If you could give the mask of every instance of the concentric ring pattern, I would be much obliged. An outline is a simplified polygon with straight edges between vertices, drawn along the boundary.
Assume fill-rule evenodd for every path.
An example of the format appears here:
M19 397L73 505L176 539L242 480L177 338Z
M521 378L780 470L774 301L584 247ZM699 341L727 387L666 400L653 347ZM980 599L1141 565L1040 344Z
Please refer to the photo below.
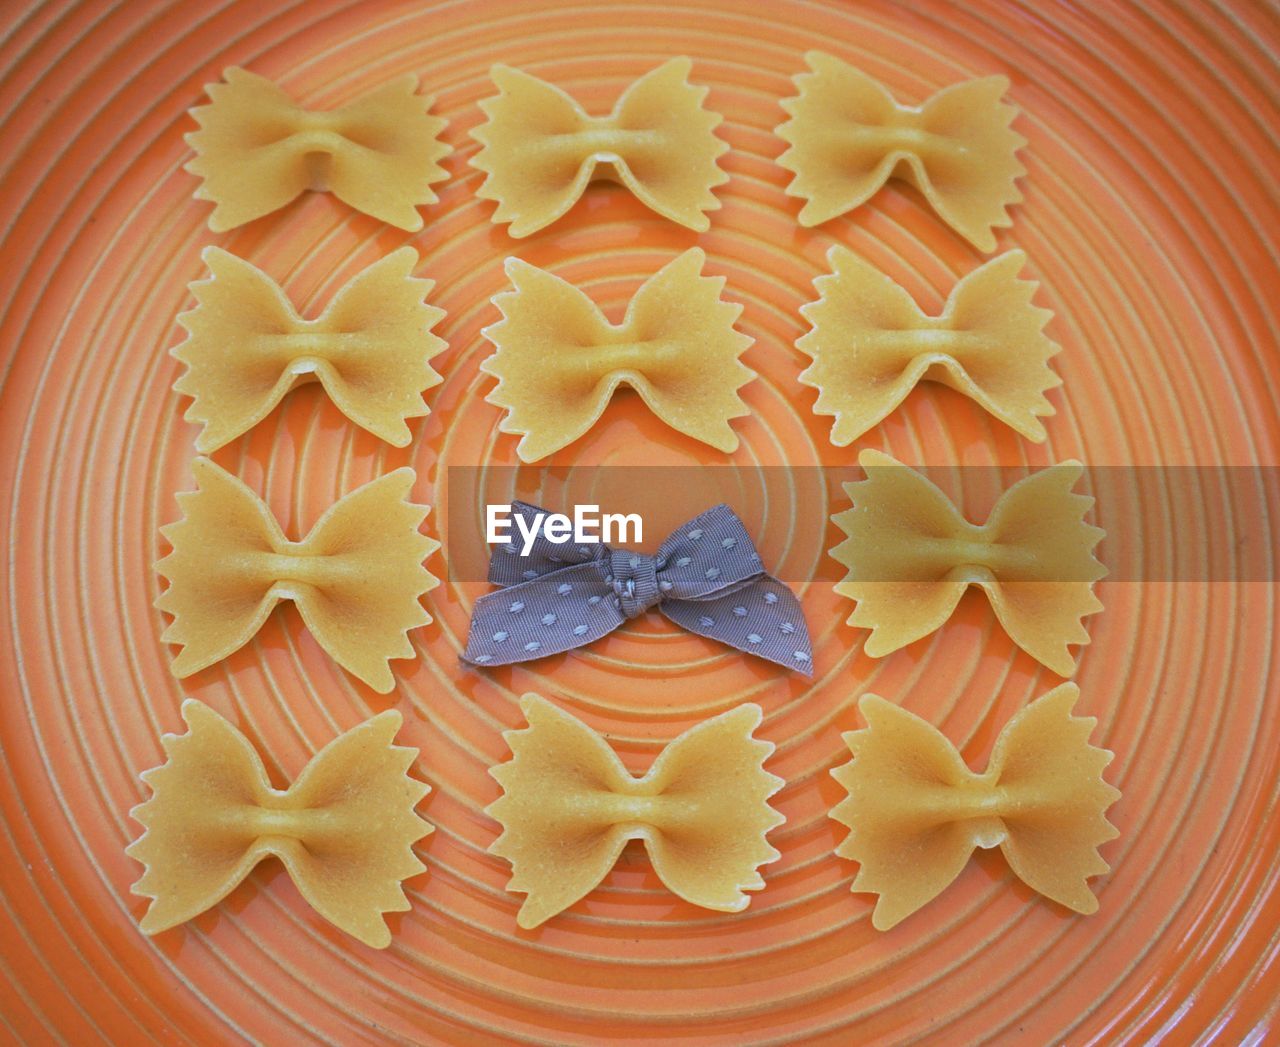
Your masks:
M479 366L511 252L583 286L615 318L643 278L687 246L702 245L754 341L737 464L850 465L858 448L832 449L793 344L830 244L848 243L936 310L953 282L981 260L909 190L894 185L851 214L810 231L798 227L773 131L805 51L818 46L860 65L910 102L965 76L1007 72L1028 145L1025 196L1000 246L1025 248L1063 350L1048 443L1032 447L957 394L927 386L863 441L913 463L1039 465L1075 455L1091 465L1279 464L1275 184L1280 14L1252 0L1136 0L1127 3L911 2L638 3L159 0L54 0L0 6L1 522L6 551L0 665L0 1035L20 1042L537 1043L1057 1042L1267 1038L1276 1022L1280 728L1272 582L1108 582L1077 679L1121 790L1098 916L1079 919L1020 887L997 855L982 854L940 900L886 934L871 930L869 897L848 891L854 868L831 854L842 830L826 817L859 694L876 691L937 723L979 767L1009 715L1058 681L1011 645L977 597L934 637L876 662L831 590L832 499L772 504L759 541L766 561L800 585L817 647L812 687L645 619L587 651L481 676L457 661L478 585L447 582L426 598L436 623L416 633L417 661L397 663L398 690L381 698L335 668L287 610L236 656L180 684L169 676L152 569L194 450L169 348L210 242L253 260L312 311L359 268L406 241L420 250L449 346L412 447L396 451L347 423L313 386L216 457L264 495L287 529L303 530L344 490L407 463L448 552L449 467L517 463ZM402 708L435 825L389 951L370 951L315 918L277 867L263 866L221 907L152 941L138 934L128 812L185 695L197 696L241 724L282 780L335 733L386 707ZM662 890L641 853L627 854L599 892L534 933L517 932L506 867L485 853L497 829L483 814L520 692L538 689L605 731L637 770L685 725L748 698L764 705L787 824L772 837L784 854L744 915L699 911ZM598 113L639 73L686 52L732 147L711 230L701 237L654 216L617 187L594 188L566 219L522 242L492 224L468 158L491 63L503 60L563 85ZM422 233L407 237L318 194L230 234L211 235L185 163L186 110L230 63L264 73L313 106L337 105L405 70L419 74L448 123L449 177ZM556 456L548 485L598 490L597 464L723 464L723 457L670 432L624 396L589 436ZM1210 524L1231 514L1207 489L1181 509L1203 549L1136 533L1123 504L1099 502L1103 559L1233 558Z

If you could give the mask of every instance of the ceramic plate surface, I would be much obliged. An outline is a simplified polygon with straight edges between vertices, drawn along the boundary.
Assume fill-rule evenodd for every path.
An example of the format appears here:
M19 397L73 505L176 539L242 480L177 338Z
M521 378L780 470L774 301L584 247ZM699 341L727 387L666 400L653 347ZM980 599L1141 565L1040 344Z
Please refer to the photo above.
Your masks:
M1097 2L741 2L646 3L135 0L8 0L0 9L0 526L5 552L0 604L0 1036L16 1042L119 1043L817 1043L1257 1042L1274 1035L1278 999L1280 705L1269 545L1256 572L1164 570L1162 557L1236 555L1213 479L1224 464L1264 482L1280 459L1276 196L1280 14L1255 0ZM360 268L405 242L419 249L448 345L411 446L396 450L349 424L315 386L303 389L215 459L262 493L287 530L305 530L340 493L403 464L415 466L431 532L451 547L449 468L518 464L480 367L510 253L582 285L615 321L643 279L688 246L702 245L753 339L741 446L731 459L667 430L633 397L620 397L588 436L510 484L521 497L598 493L599 465L688 465L851 466L860 447L882 447L910 464L1035 467L1073 456L1097 466L1201 467L1184 532L1206 536L1171 553L1115 502L1098 501L1103 559L1115 565L1076 678L1121 790L1096 917L1078 918L1017 884L999 854L982 853L941 898L887 934L871 929L872 897L848 891L856 867L831 853L844 831L827 817L859 695L873 690L936 723L979 768L1008 717L1059 681L1011 644L980 597L967 598L947 628L884 660L867 658L827 560L839 498L761 511L763 559L797 581L815 640L816 679L790 678L646 617L586 651L482 676L458 665L477 585L449 580L425 598L436 622L414 634L417 660L396 663L397 690L380 697L339 670L287 609L235 656L181 683L170 676L153 570L195 451L171 349L209 243L253 260L312 312ZM956 280L983 260L900 182L819 229L799 228L774 129L811 48L853 61L913 104L955 80L1000 72L1010 77L1028 173L1001 248L1023 247L1062 350L1047 443L1033 446L954 392L927 385L853 448L832 448L794 345L830 245L849 244L936 311ZM388 951L369 950L318 919L275 864L262 865L223 905L154 940L140 935L129 817L185 695L201 698L243 728L284 783L332 736L384 708L399 708L431 794L422 811L436 826ZM747 699L763 705L787 824L770 837L783 853L745 914L721 915L686 905L661 887L642 852L629 850L599 891L535 932L518 932L506 865L485 853L498 830L481 811L498 793L486 769L507 754L499 731L521 723L516 698L536 689L603 730L638 771L682 728ZM710 231L699 235L655 216L618 187L594 187L566 218L522 241L492 223L469 160L491 63L508 62L562 86L598 113L645 70L687 53L732 146ZM210 234L183 138L205 85L235 63L274 79L309 106L334 107L403 72L417 73L447 123L449 177L420 234L403 234L319 194L228 234Z

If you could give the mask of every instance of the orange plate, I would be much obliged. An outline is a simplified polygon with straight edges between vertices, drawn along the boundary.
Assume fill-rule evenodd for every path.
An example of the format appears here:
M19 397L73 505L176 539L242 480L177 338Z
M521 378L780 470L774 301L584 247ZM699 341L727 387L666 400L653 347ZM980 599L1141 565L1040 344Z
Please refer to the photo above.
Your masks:
M396 663L399 688L383 699L335 668L288 609L239 654L181 684L170 677L152 569L194 451L171 348L207 243L254 260L311 310L375 256L412 242L447 314L431 413L401 452L354 428L311 386L217 458L264 494L286 528L306 528L339 493L400 464L413 464L447 551L445 467L517 461L478 369L511 252L583 286L616 317L643 278L684 247L701 243L756 340L738 463L852 464L858 448L830 448L793 344L829 244L849 243L936 310L955 279L981 259L898 183L855 212L812 231L798 227L773 131L805 50L819 46L857 63L911 102L963 77L1008 73L1030 175L1000 247L1025 247L1063 352L1048 445L1031 446L956 394L928 385L863 441L912 463L1273 464L1279 462L1276 267L1277 16L1255 0L1106 2L631 3L221 0L21 1L0 5L1 310L0 484L5 565L0 705L1 1028L18 1041L439 1043L940 1042L1265 1039L1275 1028L1280 706L1274 657L1276 587L1268 583L1107 583L1077 679L1123 794L1096 917L1078 918L1020 887L997 855L981 855L933 905L883 935L870 928L871 897L848 892L854 868L831 853L842 832L827 816L857 696L873 689L937 723L979 767L1008 716L1058 681L1009 643L979 598L936 635L882 661L868 659L829 578L803 588L819 671L812 687L646 619L587 651L485 676L457 662L477 586L446 584L426 597L437 623L415 633L418 661ZM335 734L385 707L399 707L432 793L423 810L436 827L389 951L370 951L316 918L276 866L262 866L224 905L152 941L138 933L129 811L186 694L200 697L243 727L282 780ZM636 769L687 724L748 698L763 703L788 823L772 837L784 854L744 915L695 910L661 889L642 854L628 853L600 891L535 933L517 932L505 865L485 853L497 829L480 811L497 793L488 775L523 690L538 689L605 730ZM654 216L617 187L593 188L567 218L522 242L492 224L467 161L491 62L510 62L565 87L600 112L642 71L687 52L732 145L710 233L700 236ZM448 122L450 178L421 235L407 236L317 194L226 236L209 234L182 138L204 85L236 62L276 79L307 104L334 106L406 70L418 73ZM724 463L622 396L588 437L555 457L555 463ZM767 562L807 572L838 535L820 519L771 519L760 540ZM1103 557L1144 556L1144 538L1102 502Z

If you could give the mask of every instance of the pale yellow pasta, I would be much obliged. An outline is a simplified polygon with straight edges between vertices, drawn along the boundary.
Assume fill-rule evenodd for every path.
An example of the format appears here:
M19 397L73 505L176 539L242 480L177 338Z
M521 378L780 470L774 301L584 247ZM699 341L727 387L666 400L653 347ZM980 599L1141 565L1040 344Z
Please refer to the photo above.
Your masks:
M1017 713L1003 729L984 773L970 771L951 742L926 721L872 694L858 703L868 727L844 736L855 759L831 772L849 794L830 814L850 831L835 853L861 863L852 891L878 894L872 921L877 930L887 930L940 894L962 872L975 848L1000 848L1015 875L1030 888L1074 911L1088 915L1099 908L1087 878L1109 871L1097 848L1118 835L1104 814L1121 794L1101 777L1113 754L1087 742L1096 720L1070 715L1079 695L1075 684L1062 684Z
M317 111L302 108L272 81L235 66L224 71L224 82L205 86L211 103L189 111L201 128L185 137L197 155L185 168L203 180L194 196L216 204L207 224L215 232L229 230L280 209L306 191L326 191L361 212L410 232L423 228L423 220L417 208L438 200L430 185L448 177L440 162L451 150L439 137L446 121L429 113L432 97L417 94L417 77L406 74L335 110Z
M439 584L422 563L440 544L418 530L429 509L407 500L415 480L414 470L402 467L355 490L331 506L302 541L288 540L266 506L246 485L205 457L192 463L198 490L177 495L183 517L160 529L173 548L155 567L170 583L155 605L174 617L161 639L183 647L171 664L175 676L186 677L225 658L251 640L280 600L292 600L309 631L332 658L375 690L387 694L395 684L388 660L414 656L407 632L432 620L419 601L422 594Z
M926 316L903 287L844 247L835 245L827 255L833 272L814 281L821 298L800 310L813 328L795 344L814 361L800 376L800 382L820 390L815 412L835 416L831 437L835 446L845 446L889 416L921 380L935 380L968 396L1001 421L1033 441L1042 442L1047 436L1041 418L1055 413L1044 392L1062 383L1047 363L1061 348L1042 332L1052 313L1031 303L1037 284L1017 277L1026 259L1022 251L1009 251L975 269L955 285L940 316Z
M875 79L831 55L816 51L805 55L811 71L794 77L799 95L781 102L790 118L775 132L790 145L777 161L795 175L786 192L806 201L799 215L801 225L814 226L862 205L892 177L899 174L918 188L941 219L985 253L996 249L995 229L1011 225L1007 208L1023 199L1015 183L1026 172L1016 155L1027 141L1009 127L1019 110L1001 100L1010 85L1005 76L991 76L946 86L918 108L899 104Z
M757 868L780 857L765 835L785 819L766 802L782 786L782 780L762 769L774 746L751 736L763 717L758 705L746 704L694 726L668 745L642 778L631 776L604 739L578 720L536 694L525 694L520 703L529 726L504 733L513 756L490 771L504 792L487 810L504 828L489 851L512 862L512 876L507 889L527 895L517 917L520 927L534 928L586 896L607 876L628 840L642 840L659 878L672 892L695 905L724 912L741 912L751 900L744 892L764 887Z
M486 400L508 411L500 429L523 436L516 451L525 462L537 461L583 436L602 415L615 391L623 385L634 388L651 410L673 429L727 453L739 445L729 420L749 413L737 390L757 376L738 359L753 342L733 326L743 307L720 299L725 278L703 276L704 251L692 247L662 268L638 289L621 324L612 326L589 297L560 278L513 257L505 265L514 289L493 297L504 318L482 332L496 349L480 368L500 380Z
M858 602L847 622L871 630L863 649L874 658L884 656L933 632L945 623L970 584L983 588L1004 630L1018 646L1062 677L1074 674L1075 660L1068 646L1090 641L1081 619L1102 609L1092 585L1107 573L1091 552L1105 533L1083 520L1094 499L1071 491L1083 471L1080 462L1067 461L1030 475L1004 493L984 525L971 524L937 487L917 472L881 452L867 450L858 457L868 479L843 485L854 506L832 518L848 537L830 553L848 572L835 591Z
M395 446L406 446L412 437L405 419L428 414L422 393L442 380L428 362L447 347L431 330L445 312L424 302L434 283L411 275L419 257L412 247L402 247L359 272L337 292L319 318L304 321L276 283L250 263L214 246L202 253L211 276L190 286L198 305L177 318L189 336L171 352L187 367L173 388L194 400L184 417L204 425L196 441L198 451L212 452L253 427L273 410L291 389L302 383L319 382L335 405L353 422Z
M723 118L701 107L708 88L689 85L690 59L673 58L628 86L609 115L592 117L562 89L509 66L495 65L490 72L500 93L479 103L487 119L471 133L482 147L470 162L486 176L476 195L499 203L492 221L509 224L509 235L522 238L554 222L571 208L593 179L609 179L623 184L646 206L666 218L702 232L710 226L705 212L721 207L711 190L729 179L715 162L730 146L713 133Z
M339 736L318 752L288 789L280 790L270 786L260 757L242 733L206 705L190 698L181 707L188 733L162 737L167 762L141 775L153 796L130 813L146 830L126 852L146 867L132 892L151 899L140 929L152 935L181 924L221 902L263 859L278 857L305 900L325 919L373 948L386 948L392 937L382 914L409 909L401 882L426 868L413 852L413 844L434 830L413 810L430 788L406 774L418 750L392 744L402 716L390 709Z

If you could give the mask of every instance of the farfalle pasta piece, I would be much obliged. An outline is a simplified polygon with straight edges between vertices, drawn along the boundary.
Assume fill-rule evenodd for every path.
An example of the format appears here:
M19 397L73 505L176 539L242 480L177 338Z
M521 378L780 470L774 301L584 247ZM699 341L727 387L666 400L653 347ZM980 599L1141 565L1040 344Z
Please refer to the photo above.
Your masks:
M995 229L1012 225L1006 209L1023 198L1015 183L1026 172L1016 155L1027 141L1009 126L1019 110L1002 100L1010 82L1002 75L956 83L938 92L920 107L900 106L881 84L855 67L816 50L805 55L810 71L794 77L799 96L781 102L790 119L778 127L776 133L791 146L779 158L779 164L795 175L786 192L806 201L799 217L802 226L815 226L863 204L898 172L919 189L942 220L985 253L996 250Z
M414 809L430 788L406 774L419 750L392 744L403 719L390 709L335 738L315 755L288 789L272 788L258 753L240 731L203 703L190 698L181 706L188 733L162 737L167 762L142 774L153 795L130 813L146 830L126 851L146 868L132 892L152 900L139 926L148 935L162 932L205 912L228 896L261 860L278 857L306 902L326 920L370 946L384 949L392 938L382 914L410 909L401 882L425 870L412 846L434 830Z
M753 340L733 328L743 307L720 300L725 278L701 275L705 253L691 247L652 276L635 293L622 324L612 326L586 294L558 277L516 258L507 259L506 270L514 289L493 297L504 319L482 330L496 351L479 366L500 381L486 400L509 411L500 428L504 432L523 435L516 452L526 463L538 460L582 437L598 420L618 386L629 384L660 419L676 430L722 451L733 452L739 443L729 420L749 413L737 390L757 376L739 359Z
M1008 251L971 272L955 285L940 316L926 316L903 287L841 245L834 245L827 256L833 272L814 281L821 298L800 310L813 328L796 342L796 347L814 359L798 380L819 390L815 413L835 416L831 438L834 445L844 447L876 425L898 407L921 379L933 379L971 398L991 414L1032 441L1041 442L1047 436L1041 417L1056 413L1044 393L1062 382L1047 363L1061 348L1042 332L1052 313L1031 303L1037 283L1018 278L1026 257L1021 250Z
M351 421L391 444L405 447L412 438L405 419L428 414L421 392L443 380L428 361L447 347L430 329L446 314L424 301L434 282L411 275L419 257L412 247L403 247L365 268L338 291L320 317L305 321L273 280L250 263L214 246L202 252L211 276L190 286L198 305L177 318L189 336L171 352L187 369L173 387L194 399L185 417L204 426L195 443L200 452L212 452L245 432L267 416L296 384L318 380L334 403Z
M173 550L154 566L170 584L157 600L156 607L174 616L161 640L183 646L171 665L175 677L184 678L226 657L251 640L280 600L292 600L317 643L343 668L382 694L395 686L388 660L414 656L407 632L432 620L418 599L438 583L422 563L440 544L418 530L429 509L407 500L416 477L412 469L400 468L347 494L326 511L303 541L288 541L266 506L246 485L205 457L192 463L198 490L177 495L183 518L160 529Z
M723 118L701 107L708 88L689 85L690 58L673 58L642 77L625 90L608 116L592 117L563 90L517 69L495 64L490 73L500 93L479 103L488 119L470 133L483 147L469 162L487 175L476 196L498 202L492 221L509 224L512 237L524 237L556 221L573 206L593 178L607 178L624 184L644 205L670 220L702 232L710 227L705 212L721 207L711 190L729 179L715 162L730 146L713 133Z
M1091 552L1106 532L1083 521L1094 499L1071 492L1083 469L1078 461L1067 461L1028 476L1006 491L982 526L965 519L942 491L917 472L881 452L867 450L858 457L868 479L843 485L854 506L832 518L849 537L830 553L848 572L835 591L858 601L848 623L872 630L863 648L872 658L886 655L933 632L949 618L969 584L983 588L1001 624L1014 643L1057 674L1071 676L1076 662L1067 645L1090 642L1081 620L1103 608L1091 588L1107 571Z
M859 706L868 728L843 735L855 759L831 771L849 795L831 811L831 817L851 830L835 852L861 864L851 890L878 894L871 922L877 930L889 929L939 895L962 872L975 848L1000 848L1016 876L1033 890L1076 912L1089 915L1099 908L1087 878L1110 871L1097 848L1119 834L1104 815L1121 794L1102 777L1114 754L1088 744L1096 719L1071 716L1079 688L1066 682L1018 712L1000 733L986 771L979 775L968 768L951 742L929 723L873 694L862 697Z
M282 208L307 190L327 191L359 211L404 230L417 231L425 224L416 207L437 202L431 184L448 177L440 162L451 150L439 137L446 121L429 113L433 98L417 94L418 79L411 74L397 78L339 109L312 112L298 105L274 82L240 68L226 69L224 82L205 86L211 103L189 111L201 128L185 137L197 155L185 168L203 180L194 196L216 204L207 224L215 233L229 230Z
M628 840L641 840L661 881L677 895L695 905L723 912L740 912L750 903L745 891L764 887L757 868L780 857L765 835L785 819L766 802L784 783L762 768L775 746L751 736L763 717L759 706L749 703L696 725L671 742L642 778L631 776L608 744L586 725L534 693L520 699L528 727L503 733L513 753L510 760L490 770L505 794L486 809L504 828L489 851L511 862L513 873L507 889L527 895L518 915L518 926L532 929L582 899L605 878Z

